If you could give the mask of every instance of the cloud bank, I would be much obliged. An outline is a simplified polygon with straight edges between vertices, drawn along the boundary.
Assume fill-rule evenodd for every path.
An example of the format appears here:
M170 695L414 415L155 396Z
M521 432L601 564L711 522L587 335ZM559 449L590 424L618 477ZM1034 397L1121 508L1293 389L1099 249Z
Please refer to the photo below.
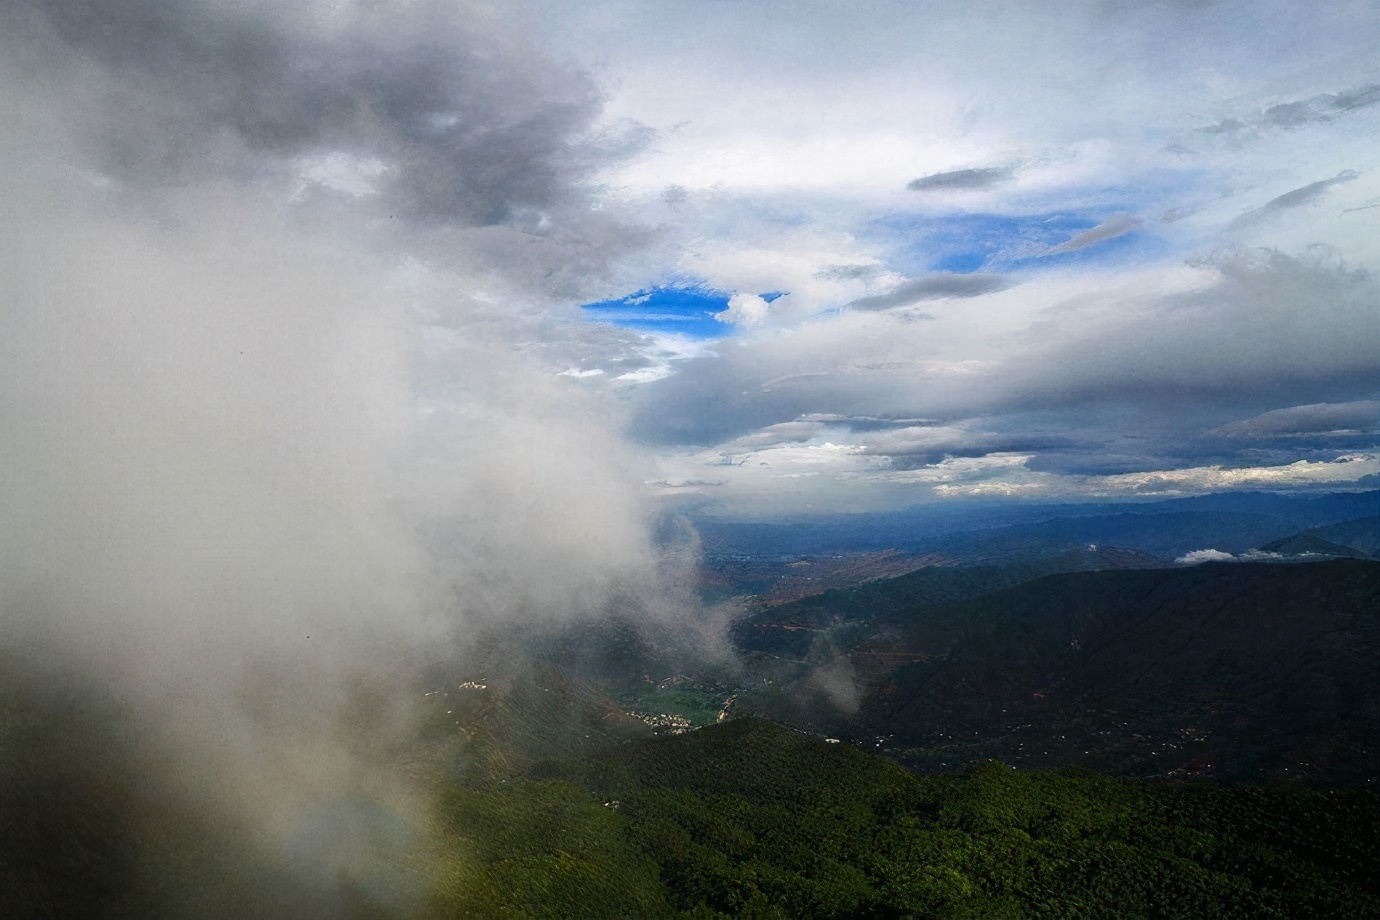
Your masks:
M1374 17L1348 4L1312 16L1283 3L1103 4L1073 7L1060 16L1000 0L974 6L877 4L865 10L813 8L773 20L766 4L741 4L715 19L674 3L641 12L623 3L560 20L570 40L546 39L616 77L611 106L657 130L647 149L605 174L616 199L663 223L653 272L682 271L719 290L789 292L665 375L627 392L631 434L659 455L657 482L718 482L674 490L674 497L713 515L792 516L805 505L844 511L925 502L963 494L954 463L999 495L1143 494L1153 474L1166 489L1357 487L1363 467L1342 459L1380 453L1369 427L1243 436L1232 424L1295 406L1373 402L1380 386L1371 352L1377 346L1377 177L1365 171L1377 126L1371 46L1380 38ZM931 447L912 452L842 419L923 419ZM594 25L614 8L647 43L615 49ZM1298 462L1326 477L1296 476ZM699 68L707 57L733 65ZM675 187L675 209L660 196ZM763 41L781 53L759 56Z

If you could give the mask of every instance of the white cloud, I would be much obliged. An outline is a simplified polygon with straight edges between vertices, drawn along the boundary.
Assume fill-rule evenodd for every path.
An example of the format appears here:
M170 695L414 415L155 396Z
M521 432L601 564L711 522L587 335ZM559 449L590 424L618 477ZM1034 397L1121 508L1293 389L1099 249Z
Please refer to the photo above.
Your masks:
M194 813L237 840L199 840L194 853L243 847L263 855L265 875L367 878L382 855L362 831L322 849L300 845L341 802L373 801L405 833L420 798L411 778L376 755L413 729L412 690L421 667L458 658L481 625L602 614L612 599L648 618L689 611L654 547L643 457L618 435L618 401L557 371L623 357L610 336L583 336L547 312L647 234L594 207L582 181L600 155L582 142L599 100L589 80L543 58L478 8L462 17L449 4L344 5L332 27L312 17L314 5L112 2L96 4L0 4L0 208L0 426L5 475L0 481L0 646L55 671L51 684L83 698L107 693L139 716L129 744L144 779L172 800L195 793ZM349 706L377 690L375 718L351 718ZM430 119L440 106L463 117Z
M770 312L770 304L758 295L739 292L730 296L727 309L713 315L716 320L743 326L755 326L766 320Z
M1032 453L998 451L975 456L956 456L901 469L862 445L843 445L824 440L817 428L814 436L798 443L782 440L756 447L755 437L734 442L747 449L734 452L716 449L672 455L662 459L663 481L678 482L677 494L695 494L716 513L747 517L771 517L781 514L783 506L799 512L798 502L808 503L814 512L877 510L939 500L986 498L1038 500L1171 498L1229 490L1359 488L1364 477L1380 474L1380 453L1346 455L1332 461L1299 461L1285 465L1235 468L1193 467L1107 475L1065 474L1031 469ZM713 488L697 489L693 483L712 479ZM970 436L963 432L948 432L955 437ZM935 441L943 440L945 433L936 433Z
M1178 564L1195 565L1207 562L1225 561L1230 562L1238 560L1233 554L1210 548L1192 551L1173 560Z
M992 494L1010 488L1010 494L1052 498L1083 497L1108 498L1173 497L1227 490L1270 490L1311 487L1356 488L1363 477L1380 474L1380 454L1349 454L1332 461L1300 460L1286 465L1225 468L1217 466L1180 468L1098 476L1038 473L1022 468L1013 470L1010 475L974 485L946 484L935 490L950 496Z
M388 172L388 165L378 158L353 156L344 152L336 151L330 153L305 157L299 161L301 178L333 190L357 197L379 194L376 179ZM305 185L298 193L299 198L306 189Z

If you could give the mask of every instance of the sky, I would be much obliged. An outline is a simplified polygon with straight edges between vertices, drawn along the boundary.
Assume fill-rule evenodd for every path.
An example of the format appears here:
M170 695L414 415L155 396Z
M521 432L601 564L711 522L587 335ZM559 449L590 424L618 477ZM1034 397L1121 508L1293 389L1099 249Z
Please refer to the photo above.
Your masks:
M400 399L458 415L433 434L520 456L531 493L568 500L556 482L598 482L617 464L619 500L716 517L761 518L890 508L974 496L1017 499L1156 498L1224 489L1361 488L1380 472L1379 176L1373 167L1380 129L1379 10L1374 2L1339 2L1314 11L1289 2L888 3L772 2L302 2L171 0L46 3L7 4L31 47L15 52L20 71L63 75L66 164L126 219L151 198L210 187L362 265L389 290L418 301L397 355L411 376ZM501 381L581 408L537 412L524 434L478 390L502 391ZM580 413L598 450L568 452Z
M644 138L637 153L598 172L599 196L656 229L646 248L624 257L588 318L644 332L642 368L587 354L562 372L628 403L627 433L653 453L660 472L652 486L706 515L773 518L809 512L869 510L971 496L1053 499L1164 497L1224 489L1373 488L1380 458L1380 299L1374 279L1380 230L1380 179L1373 168L1380 129L1380 73L1374 61L1380 10L1374 3L1336 3L1318 11L1290 3L807 3L708 3L544 5L531 17L542 44L589 71L605 93L604 123ZM669 290L718 300L684 307L685 323L671 323Z

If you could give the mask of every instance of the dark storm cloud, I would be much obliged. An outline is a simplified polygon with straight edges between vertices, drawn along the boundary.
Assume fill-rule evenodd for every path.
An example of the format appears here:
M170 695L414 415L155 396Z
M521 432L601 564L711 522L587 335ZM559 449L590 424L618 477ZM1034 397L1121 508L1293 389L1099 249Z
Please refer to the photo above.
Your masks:
M300 158L337 153L372 165L373 183L387 211L428 221L491 226L524 210L558 206L593 164L638 149L647 137L635 125L583 140L600 109L601 97L589 78L532 53L483 12L429 1L387 8L363 3L332 11L300 4L216 4L175 0L37 0L12 7L3 17L15 39L48 50L61 67L98 65L106 74L88 120L103 171L126 182L168 184L219 173L239 178L300 168Z
M1001 167L972 168L938 173L915 179L907 184L907 188L912 191L957 191L986 190L1011 179L1014 174L1012 169Z
M1333 186L1354 180L1359 174L1352 170L1347 170L1330 179L1317 181L1278 196L1259 207L1246 212L1234 220L1230 226L1235 229L1245 226L1277 212L1310 204L1318 200Z
M878 311L901 307L924 301L958 297L973 297L1002 290L1012 286L1013 282L1008 276L986 273L962 274L945 274L941 273L915 278L905 281L888 293L858 299L847 304L850 309Z

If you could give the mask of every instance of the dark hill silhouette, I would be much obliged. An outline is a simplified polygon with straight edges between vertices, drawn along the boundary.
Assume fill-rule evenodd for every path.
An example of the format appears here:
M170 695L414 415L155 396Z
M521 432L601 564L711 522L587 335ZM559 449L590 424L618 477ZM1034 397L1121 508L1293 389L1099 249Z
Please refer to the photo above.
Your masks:
M1303 532L1334 544L1350 548L1372 558L1380 558L1380 516L1372 516L1311 529Z
M1367 558L1367 554L1353 548L1328 541L1319 536L1314 532L1306 532L1273 541L1258 548L1263 552L1292 557L1313 556L1344 558Z
M833 631L816 640L793 675L778 671L775 684L755 694L748 705L813 730L884 740L882 745L925 767L953 767L990 757L1033 766L1078 764L1116 772L1162 775L1185 771L1241 780L1297 775L1346 781L1373 777L1380 730L1380 564L1358 559L1293 565L1209 564L1189 568L1063 573L954 603L934 603L923 596L907 608L880 586L870 586L881 612L863 628Z
M846 621L853 625L887 627L916 606L951 603L1006 589L1047 575L1062 572L1165 567L1165 562L1149 555L1113 547L1081 547L1064 544L1054 553L1005 564L967 565L931 565L897 577L848 588L836 588L790 603L758 609L734 624L732 634L736 648L797 658L805 656L816 634Z

